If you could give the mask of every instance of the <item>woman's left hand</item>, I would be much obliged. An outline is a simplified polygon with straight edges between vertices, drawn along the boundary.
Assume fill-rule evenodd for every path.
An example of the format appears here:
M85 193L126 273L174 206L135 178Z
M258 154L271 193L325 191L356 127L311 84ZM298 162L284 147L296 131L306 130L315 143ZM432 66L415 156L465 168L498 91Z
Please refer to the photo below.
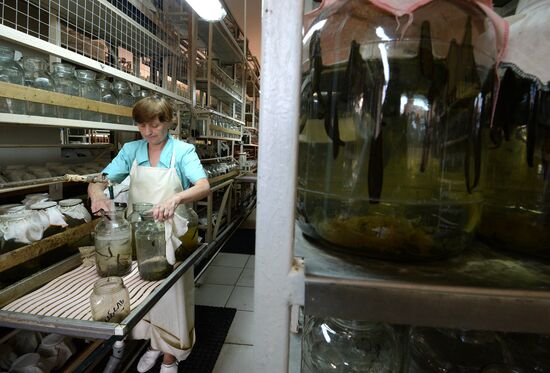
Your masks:
M152 210L155 220L162 221L172 218L175 212L175 210L179 203L179 198L176 196L172 196L158 204L154 206Z

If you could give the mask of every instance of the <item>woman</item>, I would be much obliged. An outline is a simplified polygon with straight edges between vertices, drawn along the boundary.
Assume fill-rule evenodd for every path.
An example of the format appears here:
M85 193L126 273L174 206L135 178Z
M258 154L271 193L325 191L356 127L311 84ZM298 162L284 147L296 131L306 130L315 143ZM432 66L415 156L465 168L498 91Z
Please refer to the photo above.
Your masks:
M115 158L103 171L110 181L119 183L130 175L130 185L128 203L129 208L136 202L154 203L153 216L161 222L172 217L178 205L202 199L210 193L210 185L193 145L174 139L168 134L173 118L173 110L170 104L164 97L148 97L136 102L132 114L143 140L126 143ZM132 331L132 337L136 339L151 339L151 348L142 357L138 365L138 372L145 372L152 368L160 355L164 354L160 373L177 372L177 362L188 357L194 342L194 294L193 271L191 267ZM89 184L88 190L92 211L111 210L114 203L104 195L105 184Z

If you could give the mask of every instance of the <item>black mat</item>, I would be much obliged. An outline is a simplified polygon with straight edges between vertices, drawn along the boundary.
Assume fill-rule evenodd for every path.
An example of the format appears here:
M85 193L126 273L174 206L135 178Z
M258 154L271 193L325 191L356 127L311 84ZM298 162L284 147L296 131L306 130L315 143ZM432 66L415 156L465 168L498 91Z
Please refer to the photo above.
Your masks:
M223 308L197 305L195 308L195 318L196 342L189 357L185 360L179 363L178 370L179 373L208 373L212 372L236 312L235 308ZM162 358L159 358L155 367L148 372L159 373ZM136 367L139 356L130 371L137 372Z
M255 229L237 229L233 235L230 238L224 245L221 250L221 252L238 254L255 255Z

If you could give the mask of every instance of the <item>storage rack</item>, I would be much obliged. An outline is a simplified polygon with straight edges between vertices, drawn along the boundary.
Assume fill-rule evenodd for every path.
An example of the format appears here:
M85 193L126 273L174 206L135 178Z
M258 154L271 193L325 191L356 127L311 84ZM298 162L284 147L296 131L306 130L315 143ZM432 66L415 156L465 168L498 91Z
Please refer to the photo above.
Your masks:
M177 107L177 127L170 132L176 137L188 138L189 142L219 144L223 141L234 143L240 139L244 122L244 80L247 73L244 62L245 50L249 55L245 35L230 15L224 22L210 24L199 21L196 15L184 2L176 0L163 0L160 10L148 8L147 2L114 0L5 0L0 5L0 43L12 45L26 55L36 55L49 59L50 63L66 61L116 79L120 79L170 98ZM206 242L171 275L148 301L119 325L99 325L95 323L74 323L51 319L21 315L8 315L0 311L0 325L47 331L92 338L121 338L162 295L165 290L192 264L210 260L220 249L223 242L255 206L255 197L249 194L238 201L234 196L237 172L232 172L210 180L213 192L223 192L218 221L213 223L212 212L218 206L212 195L199 203L207 208ZM69 139L71 127L83 132L79 141L87 141L93 135L109 133L111 137L138 133L137 127L131 125L19 114L0 113L0 126L58 129L61 135L56 142L40 144L37 138L26 144L0 144L0 148L14 147L60 149L83 148L101 152L116 150L115 144L67 144L59 138ZM5 97L126 117L131 117L131 108L0 82L0 97ZM35 252L45 253L57 247L76 234L83 234L90 225L76 230L71 230L24 247L2 258L3 265L11 268L31 258ZM80 259L75 257L0 291L0 300L4 303L77 265ZM0 198L17 192L49 186L52 197L64 182L63 177L52 177L28 182L13 182L0 184ZM190 124L201 115L209 119L209 132L203 138L193 138L184 126L188 116ZM218 102L217 110L197 105L196 88L204 91L208 102ZM207 52L207 80L197 78L197 68L203 61L198 53ZM240 130L217 126L210 120L214 117L222 117L237 124ZM211 64L214 57L226 64L241 64L228 75L226 66ZM223 136L211 136L213 131L222 132ZM212 80L214 74L222 79L217 81Z
M301 41L303 4L292 0L264 0L262 7L262 90L260 111L263 122L270 126L260 126L260 147L269 150L259 153L258 199L262 202L257 208L257 232L256 239L254 367L254 372L288 372L290 330L296 330L298 306L305 306L305 314L442 327L454 327L503 331L548 333L550 322L550 289L544 282L537 288L515 286L501 287L484 283L474 286L462 277L450 282L396 276L395 266L381 271L368 264L373 261L355 259L349 261L345 255L332 255L305 240L294 224L297 163ZM281 154L285 154L285 162L280 161ZM528 265L520 260L514 263ZM304 258L305 268L300 258Z

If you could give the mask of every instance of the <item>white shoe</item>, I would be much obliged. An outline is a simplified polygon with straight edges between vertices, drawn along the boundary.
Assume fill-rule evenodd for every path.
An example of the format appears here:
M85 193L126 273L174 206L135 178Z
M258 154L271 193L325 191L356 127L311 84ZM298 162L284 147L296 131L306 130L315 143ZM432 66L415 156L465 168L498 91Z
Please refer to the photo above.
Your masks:
M139 361L137 367L137 371L141 373L147 372L148 371L152 368L153 368L158 358L162 353L163 352L159 351L148 349L142 356Z
M163 363L161 364L160 373L177 373L178 371L178 366L177 362L175 362L169 365Z

